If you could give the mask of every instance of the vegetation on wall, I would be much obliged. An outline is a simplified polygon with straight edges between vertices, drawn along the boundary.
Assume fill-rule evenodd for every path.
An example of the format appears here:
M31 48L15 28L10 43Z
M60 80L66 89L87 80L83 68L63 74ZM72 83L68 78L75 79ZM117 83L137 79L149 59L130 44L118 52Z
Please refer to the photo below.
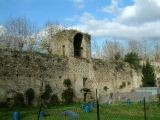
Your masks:
M71 82L70 79L65 79L63 83L64 86L68 88L72 87L71 86Z
M52 92L52 89L50 85L48 84L46 85L45 86L45 92L41 95L43 96L41 96L43 100L48 101Z
M108 91L109 88L106 86L104 86L103 89L104 91Z
M64 91L63 89L62 98L63 99L65 103L69 104L73 102L74 92L72 88L71 87L71 83L70 79L65 79L63 83L63 84L66 88Z
M57 95L55 94L54 93L51 97L50 102L51 105L58 105L59 103L59 99Z

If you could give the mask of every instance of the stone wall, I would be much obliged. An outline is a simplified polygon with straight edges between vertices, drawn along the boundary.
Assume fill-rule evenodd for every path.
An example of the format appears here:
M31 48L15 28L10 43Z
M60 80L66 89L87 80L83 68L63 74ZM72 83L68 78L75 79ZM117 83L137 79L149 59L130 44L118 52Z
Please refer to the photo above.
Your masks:
M39 97L41 92L43 92L45 84L49 84L52 87L53 93L58 95L61 99L61 94L64 89L63 81L66 79L70 79L75 93L75 97L78 101L83 99L83 94L81 91L82 88L89 88L91 91L88 96L88 98L95 97L95 92L97 88L98 90L99 96L108 95L112 93L124 92L128 92L134 89L139 87L142 83L141 82L141 71L136 71L131 68L127 63L122 60L112 61L106 61L99 59L91 59L91 36L85 33L80 32L75 30L65 30L56 34L52 39L51 43L50 43L53 56L49 56L45 54L14 51L12 50L0 49L0 101L4 101L7 97L12 97L11 93L15 91L18 92L23 93L29 88L33 88L36 94L36 97ZM158 63L155 63L156 69L156 73L160 80L160 73L159 75L160 68ZM77 38L74 36L78 35L82 36L81 38ZM78 51L78 55L74 54ZM86 81L84 85L84 80Z
M72 57L68 58L63 56L54 56L50 57L44 54L36 53L32 53L22 52L0 49L0 94L1 101L9 97L11 91L15 91L18 92L23 93L29 88L34 88L37 98L40 94L41 88L43 82L43 86L48 83L52 88L54 93L58 95L61 99L61 94L64 89L63 83L64 79L70 78L76 97L80 100L84 97L82 93L81 90L84 86L83 80L86 79L85 87L89 88L92 92L90 93L88 97L95 97L95 89L97 88L99 92L99 95L106 95L115 92L125 92L130 91L135 88L139 86L140 77L134 70L130 68L128 64L123 62L122 61L118 63L103 61L104 60L92 59L88 60L83 58L78 58Z
M44 87L46 85L44 84L49 84L52 88L53 89L53 93L58 94L60 98L60 94L64 88L63 83L64 79L66 79L69 77L68 72L68 60L66 57L54 56L50 57L46 56L43 56L46 54L32 53L24 53L26 52L21 53L17 51L5 50L0 49L0 97L1 101L7 98L11 91L15 91L18 92L23 93L29 88L33 88L35 91L37 97L39 96L41 87L42 87L42 82Z
M131 68L130 68L129 64L128 64L121 60L119 61L114 62L112 61L104 61L99 59L95 59L94 61L93 59L93 65L95 77L95 81L97 81L96 83L98 87L97 87L99 91L99 96L107 95L107 94L109 95L110 93L127 92L131 91L136 88L140 86L141 84L141 74L139 74L136 72Z

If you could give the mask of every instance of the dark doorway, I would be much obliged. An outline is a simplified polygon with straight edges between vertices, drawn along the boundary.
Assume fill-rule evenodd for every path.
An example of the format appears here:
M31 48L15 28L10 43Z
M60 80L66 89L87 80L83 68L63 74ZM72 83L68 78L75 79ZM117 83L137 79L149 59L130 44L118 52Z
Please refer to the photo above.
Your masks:
M62 53L64 57L65 55L65 45L63 45L62 48Z
M79 33L77 33L74 38L74 44L73 42L74 46L74 56L77 57L81 57L81 50L82 52L81 48L83 48L81 46L83 35Z

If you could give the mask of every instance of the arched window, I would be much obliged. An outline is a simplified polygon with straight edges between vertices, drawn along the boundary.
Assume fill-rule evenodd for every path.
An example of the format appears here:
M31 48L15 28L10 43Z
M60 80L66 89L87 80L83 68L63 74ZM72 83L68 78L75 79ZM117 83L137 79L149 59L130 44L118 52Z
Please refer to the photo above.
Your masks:
M83 35L79 33L77 33L74 37L74 44L73 42L74 46L74 56L77 57L81 57L81 56L82 52L81 54L82 50L82 47L81 46Z

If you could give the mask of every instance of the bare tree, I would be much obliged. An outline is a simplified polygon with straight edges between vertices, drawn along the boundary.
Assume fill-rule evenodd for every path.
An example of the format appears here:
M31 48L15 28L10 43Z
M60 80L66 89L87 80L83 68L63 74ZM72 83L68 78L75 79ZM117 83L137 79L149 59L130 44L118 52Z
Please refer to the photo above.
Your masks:
M145 60L149 59L150 56L151 58L151 54L153 54L152 52L150 55L151 46L150 47L147 40L142 40L141 42L140 40L140 44L142 53L140 56L141 56L143 60Z
M28 41L29 36L33 36L31 35L36 34L36 30L37 31L35 27L27 18L23 17L19 17L15 18L9 18L8 21L7 20L4 26L6 29L5 40L8 41L9 41L10 46L21 51L22 50L24 46Z
M123 53L124 49L121 43L120 43L116 41L108 41L106 40L103 46L103 50L104 58L107 59L114 60L118 58L115 58L119 56L120 57L124 56Z
M36 39L37 39L36 35L34 36L32 36L28 37L27 42L28 43L27 46L28 46L27 50L30 52L32 52L35 44L36 44Z
M102 48L101 47L96 40L93 40L92 43L92 48L93 52L92 56L95 58L102 58Z
M128 43L129 52L134 52L138 54L138 55L142 54L141 51L140 42L135 40L129 40Z
M155 61L159 61L160 59L160 41L159 40L155 40L154 43L154 57Z
M151 61L152 59L156 60L160 59L160 55L159 57L160 51L160 44L159 40L138 40L140 41L136 40L132 40L128 41L128 51L130 52L134 52L138 54L140 58L142 58L144 60L150 59Z
M5 46L8 46L4 44L5 40L5 38L3 34L0 34L0 46L1 48Z
M0 47L2 48L6 48L7 46L7 49L10 45L11 41L11 39L6 39L6 31L4 27L5 26L0 26Z

